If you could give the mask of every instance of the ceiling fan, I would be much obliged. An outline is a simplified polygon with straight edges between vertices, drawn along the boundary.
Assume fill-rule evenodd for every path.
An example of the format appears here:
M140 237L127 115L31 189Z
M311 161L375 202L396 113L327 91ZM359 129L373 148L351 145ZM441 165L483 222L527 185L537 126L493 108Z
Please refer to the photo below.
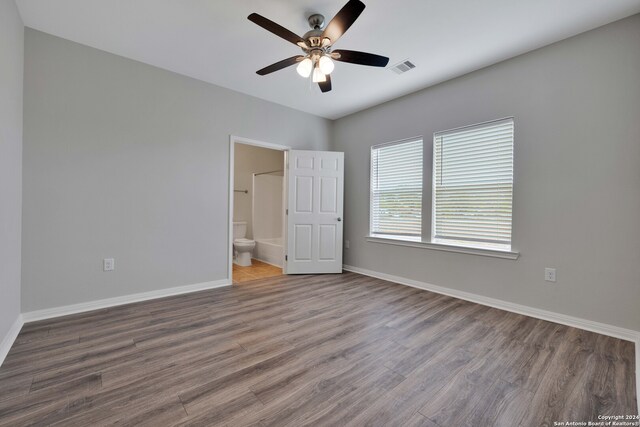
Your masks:
M258 14L254 13L248 16L249 20L276 35L298 46L303 50L304 54L291 57L275 63L257 71L257 75L265 75L296 64L298 74L306 78L311 77L313 82L318 84L323 93L331 90L331 73L334 68L333 60L350 63L378 67L384 67L389 63L389 58L382 56L364 52L349 50L332 50L332 46L350 27L360 15L366 6L360 0L349 0L345 6L340 10L324 29L324 15L314 14L309 17L308 21L312 29L301 37L276 23Z

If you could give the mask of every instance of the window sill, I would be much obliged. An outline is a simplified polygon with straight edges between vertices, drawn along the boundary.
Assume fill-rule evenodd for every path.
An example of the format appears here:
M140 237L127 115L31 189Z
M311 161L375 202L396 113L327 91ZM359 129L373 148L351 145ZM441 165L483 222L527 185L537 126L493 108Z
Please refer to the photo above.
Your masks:
M392 245L444 251L449 252L469 254L506 259L515 260L520 256L519 252L515 252L503 250L476 248L451 245L441 243L425 242L416 240L404 239L397 237L366 236L366 241L376 243L388 244Z

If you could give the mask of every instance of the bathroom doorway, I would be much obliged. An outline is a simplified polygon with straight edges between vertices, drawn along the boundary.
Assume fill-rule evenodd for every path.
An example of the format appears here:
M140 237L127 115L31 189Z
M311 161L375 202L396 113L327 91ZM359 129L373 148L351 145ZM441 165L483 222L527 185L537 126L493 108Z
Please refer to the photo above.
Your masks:
M285 206L286 200L285 183L286 147L237 137L231 137L230 146L230 162L232 191L230 193L230 231L229 274L233 285L253 280L283 275L285 218Z

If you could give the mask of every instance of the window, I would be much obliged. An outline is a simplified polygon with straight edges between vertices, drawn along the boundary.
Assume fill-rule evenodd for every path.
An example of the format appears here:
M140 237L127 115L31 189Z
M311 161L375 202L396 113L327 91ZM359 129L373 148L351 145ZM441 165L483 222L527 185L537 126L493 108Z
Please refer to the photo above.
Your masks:
M513 118L501 120L434 134L433 201L432 234L432 242L461 246L503 250L511 250L512 216L514 125Z
M423 142L421 138L391 143L371 147L370 218L370 235L396 237L411 240L421 241L422 225L423 152Z

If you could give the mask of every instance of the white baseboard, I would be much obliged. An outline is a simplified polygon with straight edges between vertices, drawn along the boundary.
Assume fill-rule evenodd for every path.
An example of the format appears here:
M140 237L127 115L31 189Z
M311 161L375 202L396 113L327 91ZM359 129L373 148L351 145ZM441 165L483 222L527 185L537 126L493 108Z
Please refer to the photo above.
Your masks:
M2 365L5 359L18 335L24 323L23 320L23 315L19 314L0 344L0 366Z
M640 337L640 332L579 318L509 302L497 299L422 282L411 279L400 277L347 265L343 265L343 269L349 271L433 292L484 305L528 316L590 331L605 335L630 341L637 342Z
M282 265L278 265L268 261L264 260L260 258L252 258L256 260L272 266L280 268L284 268L283 267Z
M229 279L220 280L176 287L147 292L86 302L77 304L27 312L22 314L23 319L25 323L48 319L100 309L149 300L182 294L223 287L232 285Z

